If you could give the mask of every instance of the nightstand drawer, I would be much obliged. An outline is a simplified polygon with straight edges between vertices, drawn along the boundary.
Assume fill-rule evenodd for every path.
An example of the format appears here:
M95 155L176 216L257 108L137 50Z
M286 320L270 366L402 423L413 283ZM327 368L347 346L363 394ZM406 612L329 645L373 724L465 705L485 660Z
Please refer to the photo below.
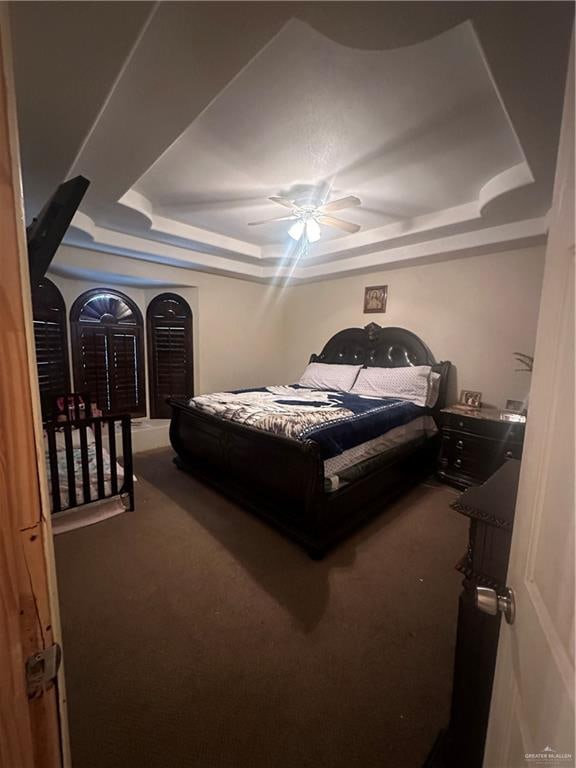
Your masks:
M442 439L441 454L453 460L460 458L479 461L486 465L494 461L498 461L498 466L506 459L510 458L521 459L522 443L480 436L445 428L441 432Z
M483 457L496 451L498 446L493 439L464 432L450 429L444 427L442 430L442 450L457 458L458 456L477 457Z
M523 444L520 442L506 442L501 444L496 457L497 465L500 466L505 460L512 459L521 460L522 456Z
M479 437L443 428L440 457L440 466L454 472L463 473L470 476L481 478L485 476L487 466L492 464L499 450L500 446L497 442L489 438Z
M465 432L478 436L483 436L495 439L518 442L523 442L525 424L519 423L510 423L501 421L477 418L469 416L451 413L442 413L442 422L444 426L454 430Z
M446 457L447 463L445 466L448 471L457 474L463 475L480 480L484 478L486 473L485 468L485 463L481 458L473 456L455 455Z

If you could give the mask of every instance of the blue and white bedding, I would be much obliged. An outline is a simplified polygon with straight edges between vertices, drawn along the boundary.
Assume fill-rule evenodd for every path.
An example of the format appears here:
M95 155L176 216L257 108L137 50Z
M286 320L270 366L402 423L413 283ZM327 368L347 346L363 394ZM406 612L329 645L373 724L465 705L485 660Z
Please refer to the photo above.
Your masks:
M409 401L395 398L379 398L342 392L310 389L296 385L292 386L275 386L231 392L218 392L191 398L189 405L212 415L299 441L312 440L319 445L324 461L369 441L379 438L391 430L400 427L425 415L426 409Z

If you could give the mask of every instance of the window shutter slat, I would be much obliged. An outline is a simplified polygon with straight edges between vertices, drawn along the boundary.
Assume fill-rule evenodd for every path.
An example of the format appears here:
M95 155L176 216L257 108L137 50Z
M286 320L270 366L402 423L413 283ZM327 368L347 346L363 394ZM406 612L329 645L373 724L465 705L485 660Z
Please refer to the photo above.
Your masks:
M67 332L66 327L66 309L64 299L55 284L46 277L32 288L33 323L39 387L43 419L51 418L55 398L69 391L70 387Z
M99 407L105 412L109 412L111 408L111 396L110 389L111 385L108 358L107 330L96 327L85 328L81 327L79 331L79 349L74 351L79 354L79 366L76 378L76 388L80 391L87 391L95 399Z
M165 293L155 297L148 307L147 317L149 375L151 418L169 418L172 410L165 402L167 398L187 398L193 395L192 312L186 301L175 293Z

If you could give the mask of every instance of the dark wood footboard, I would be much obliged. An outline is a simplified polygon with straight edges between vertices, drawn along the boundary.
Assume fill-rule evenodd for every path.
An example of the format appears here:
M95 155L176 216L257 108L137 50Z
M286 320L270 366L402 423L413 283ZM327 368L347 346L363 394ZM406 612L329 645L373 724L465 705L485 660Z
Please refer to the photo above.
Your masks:
M178 456L176 462L179 467L209 482L243 505L265 516L304 543L316 539L318 521L316 516L319 500L323 492L323 465L318 446L311 441L300 442L221 419L191 408L185 402L170 400L173 412L170 430L170 440Z
M189 407L184 401L170 400L173 413L170 430L171 443L177 454L176 463L180 468L209 483L240 504L268 520L302 545L314 556L321 556L354 528L383 509L389 501L433 472L438 443L434 438L399 450L365 476L330 494L324 490L324 469L319 447L312 441L301 442L218 418Z

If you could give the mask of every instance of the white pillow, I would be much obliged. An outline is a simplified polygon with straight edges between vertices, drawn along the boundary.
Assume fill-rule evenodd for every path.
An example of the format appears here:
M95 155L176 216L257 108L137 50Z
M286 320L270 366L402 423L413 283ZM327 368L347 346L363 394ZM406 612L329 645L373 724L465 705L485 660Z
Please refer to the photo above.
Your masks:
M408 400L423 407L428 404L431 368L430 366L384 367L368 367L361 370L351 391L352 394L364 395L376 397L390 397Z
M362 366L358 365L331 364L319 363L310 363L305 370L298 383L301 386L309 388L316 389L348 392L352 387Z
M429 384L428 396L426 406L432 408L435 406L439 396L440 390L441 376L438 372L431 371L430 375Z

